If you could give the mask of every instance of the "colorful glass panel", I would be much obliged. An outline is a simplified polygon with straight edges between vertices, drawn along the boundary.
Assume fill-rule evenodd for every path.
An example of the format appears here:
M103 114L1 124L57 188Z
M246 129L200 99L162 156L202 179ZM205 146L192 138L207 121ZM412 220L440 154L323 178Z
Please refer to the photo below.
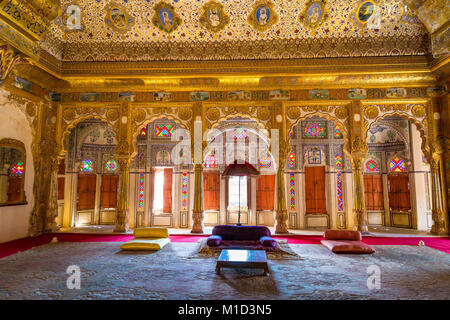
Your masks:
M336 126L335 129L335 138L339 139L343 137L342 131L341 130L339 126Z
M182 178L182 210L186 211L187 209L188 190L188 178L187 173L183 173Z
M239 128L235 128L237 129L233 129L232 134L232 138L236 140L245 140L247 137L247 130L245 129Z
M306 138L325 138L326 136L326 124L324 123L318 123L308 122L303 125L303 137Z
M295 155L292 151L288 156L288 163L290 169L291 167L291 169L295 167Z
M343 166L343 159L341 154L340 153L336 153L335 157L336 165L337 168L342 168Z
M156 124L155 127L155 135L158 137L171 137L173 136L174 126L173 124Z
M337 210L338 212L342 212L344 208L343 207L343 191L342 174L342 170L337 170Z
M405 172L405 165L404 160L398 157L392 158L389 164L390 168L390 172Z
M206 156L204 164L205 168L216 168L217 166L217 162L216 158L214 154L211 154Z
M81 162L80 170L83 172L92 172L93 170L93 161L89 159L86 159Z
M422 154L422 160L424 165L428 165L429 164L428 161L423 153Z
M377 162L375 160L371 159L367 161L365 165L366 170L370 172L377 172L379 171L379 167Z
M105 168L106 172L111 173L117 173L118 169L118 164L115 160L111 160L106 162Z
M140 173L139 182L138 200L138 206L141 210L144 206L144 173L142 172Z
M290 209L291 211L295 211L295 175L294 173L290 173Z
M141 139L145 139L147 136L147 127L145 127L141 129L139 136Z
M270 155L267 155L262 157L258 160L259 168L271 168L272 164L272 159Z
M11 168L11 175L22 175L23 173L23 162L16 162Z

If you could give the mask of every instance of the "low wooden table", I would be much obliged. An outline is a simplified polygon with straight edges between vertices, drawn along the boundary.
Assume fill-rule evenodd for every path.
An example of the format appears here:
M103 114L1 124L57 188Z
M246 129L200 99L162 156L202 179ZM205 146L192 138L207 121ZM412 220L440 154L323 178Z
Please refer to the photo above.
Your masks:
M269 272L267 261L266 250L258 250L224 249L221 253L217 261L216 268L216 274L220 274L221 268L245 268L264 269L264 276Z

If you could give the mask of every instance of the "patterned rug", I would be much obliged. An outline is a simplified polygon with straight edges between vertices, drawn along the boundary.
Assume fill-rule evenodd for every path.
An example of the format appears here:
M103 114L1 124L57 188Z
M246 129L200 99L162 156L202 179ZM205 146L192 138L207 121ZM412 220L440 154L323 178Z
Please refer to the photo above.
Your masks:
M274 251L266 250L267 259L272 260L301 260L301 257L291 248L286 240L276 240L277 245ZM197 244L197 247L191 254L188 258L218 258L223 248L213 247L209 247L207 244L207 239L200 239Z
M119 249L121 242L60 242L46 244L0 259L0 299L178 299L182 300L223 299L251 300L296 299L447 299L450 295L450 255L424 246L376 246L377 253L370 255L336 255L321 245L290 244L291 249L301 256L303 260L268 260L270 275L263 277L260 270L244 269L224 269L220 275L215 274L216 258L189 259L189 255L197 249L198 243L170 243L158 252L124 252ZM66 271L71 264L79 266L81 273L81 289L68 289L66 283L70 275ZM371 290L367 287L368 269L372 265L380 268L380 289Z

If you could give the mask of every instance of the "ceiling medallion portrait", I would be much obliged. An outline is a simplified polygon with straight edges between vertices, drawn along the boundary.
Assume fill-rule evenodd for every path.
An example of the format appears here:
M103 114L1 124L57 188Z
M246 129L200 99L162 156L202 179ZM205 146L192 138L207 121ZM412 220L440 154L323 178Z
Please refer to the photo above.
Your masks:
M124 7L114 2L112 2L105 7L106 14L105 21L106 25L110 27L115 31L120 33L124 33L128 32L135 23L134 18L129 15Z
M263 0L255 3L252 11L248 17L248 23L256 29L260 31L265 31L273 25L278 22L278 16L273 7L273 3L267 0Z
M357 5L354 11L350 14L350 18L356 26L362 27L366 27L372 30L380 30L380 22L381 10L378 5L378 1L370 0L361 0Z
M328 10L326 7L326 0L309 0L306 4L305 8L302 12L299 17L299 21L304 25L309 28L314 29L318 27L324 23L328 19L330 15Z
M201 25L210 31L217 32L225 28L225 26L229 23L230 19L223 9L223 5L219 3L214 1L210 1L203 6L203 12L199 20Z
M152 19L153 24L161 30L170 33L177 29L177 28L182 22L180 17L176 14L173 6L165 2L160 2L154 6L155 13Z
M61 15L55 19L54 23L62 28L64 32L70 32L85 31L85 26L83 22L83 15L79 5L77 2L73 2L62 8Z

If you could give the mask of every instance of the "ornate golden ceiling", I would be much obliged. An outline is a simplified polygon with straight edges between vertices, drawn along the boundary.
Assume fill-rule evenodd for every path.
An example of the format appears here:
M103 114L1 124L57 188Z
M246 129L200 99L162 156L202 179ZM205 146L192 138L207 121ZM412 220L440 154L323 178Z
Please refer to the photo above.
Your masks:
M211 1L207 0L180 0L164 1L142 0L61 0L62 12L40 42L40 46L58 60L67 62L82 61L143 61L198 60L284 59L299 58L342 57L424 55L430 54L430 41L429 34L423 24L405 8L403 0L234 0Z

